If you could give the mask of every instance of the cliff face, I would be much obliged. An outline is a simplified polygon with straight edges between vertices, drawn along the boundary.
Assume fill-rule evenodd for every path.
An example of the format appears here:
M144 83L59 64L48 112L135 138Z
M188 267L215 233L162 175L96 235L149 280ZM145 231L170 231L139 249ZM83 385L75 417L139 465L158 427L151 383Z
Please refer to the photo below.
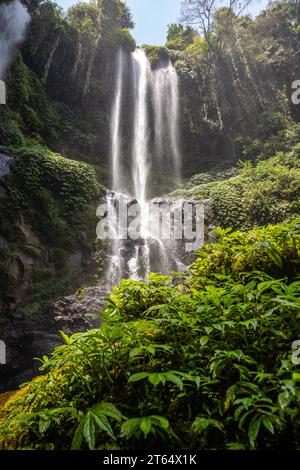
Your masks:
M1 382L14 387L37 372L32 358L46 354L60 341L59 328L71 312L70 331L86 329L94 325L84 314L84 308L78 313L77 298L65 302L57 309L52 306L56 300L86 284L94 284L98 266L95 260L96 210L104 190L103 183L109 184L105 167L108 158L110 95L114 54L121 46L129 50L136 46L127 29L131 24L130 16L122 2L104 0L95 5L75 6L66 18L56 5L49 3L29 2L31 21L26 40L16 53L6 78L7 92L7 106L0 106L0 335L7 344L8 365L1 367ZM80 303L92 309L91 299L88 294ZM94 298L99 303L100 294Z
M263 13L254 20L247 17L228 17L228 12L220 10L215 17L215 32L209 46L197 36L192 36L187 45L182 45L182 35L184 30L180 29L174 39L168 41L167 46L175 48L169 52L181 78L183 141L186 175L189 176L205 169L210 169L227 159L231 164L241 159L257 158L259 151L259 144L266 141L270 136L287 127L289 122L300 120L299 107L292 103L292 83L299 78L299 60L297 54L299 35L299 26L288 5L278 4Z
M245 149L252 142L267 140L272 133L282 130L290 120L300 120L299 107L291 104L292 82L298 78L299 64L297 57L298 32L297 24L287 8L279 5L261 14L255 21L247 17L229 19L224 13L220 12L217 17L215 38L209 46L195 33L191 34L186 42L182 42L180 30L163 48L147 47L146 49L154 63L169 56L178 70L180 79L182 142L185 176L189 177L201 170L210 169L226 160L231 164L244 157ZM121 5L121 2L102 2L102 9L83 11L77 7L64 18L52 4L42 5L32 13L32 19L26 41L8 76L9 110L0 109L0 116L5 125L0 126L0 143L4 145L23 143L25 137L39 138L52 149L71 158L90 162L97 165L98 175L109 185L106 168L109 162L109 122L112 98L114 65L116 51L121 47L129 52L134 49L135 44L128 30L133 25L127 11L109 10L109 5Z
M46 3L31 13L32 17L26 40L13 65L7 78L8 98L8 110L1 109L1 121L8 121L0 131L0 145L16 144L16 138L27 137L38 138L52 149L72 158L102 164L107 162L109 135L109 119L111 95L112 69L115 52L121 47L131 50L136 46L127 29L131 24L124 12L109 11L110 2L102 2L99 7L88 5L72 9L66 19L55 4ZM8 140L9 124L18 129L11 129L11 139ZM115 0L111 5L124 5ZM115 19L109 18L115 14Z
M129 50L136 47L127 28L132 26L129 13L122 2L105 0L94 5L87 4L74 6L65 17L58 6L50 3L28 2L31 15L31 20L26 41L18 51L7 75L8 105L0 107L1 189L0 203L1 209L1 290L2 312L11 312L26 305L29 312L38 311L43 302L58 296L63 292L81 283L85 276L95 272L93 260L96 220L95 214L103 189L99 182L109 184L105 167L108 159L109 131L109 117L111 96L112 68L115 52L121 47Z

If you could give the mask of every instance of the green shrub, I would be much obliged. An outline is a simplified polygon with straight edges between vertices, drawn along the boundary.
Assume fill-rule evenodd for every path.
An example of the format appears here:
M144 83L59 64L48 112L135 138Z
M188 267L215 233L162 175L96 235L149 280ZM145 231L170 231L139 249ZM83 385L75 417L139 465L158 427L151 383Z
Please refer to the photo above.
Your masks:
M94 169L89 165L67 159L46 149L37 147L29 148L19 148L14 154L15 158L12 173L7 182L10 198L10 202L16 210L20 209L31 224L35 232L41 235L44 242L54 246L71 250L77 245L80 231L91 230L89 223L95 220L95 209L101 190L96 178Z
M256 165L249 163L244 164L238 176L217 184L210 191L213 209L216 216L217 223L224 227L243 228L249 228L258 225L281 222L300 212L300 162L298 156L292 153L279 153L270 159L261 161Z
M187 275L176 275L174 279L152 274L147 283L125 280L107 300L104 325L100 328L68 337L63 333L65 345L55 349L51 356L42 358L42 368L47 374L29 383L6 402L0 412L0 442L3 449L110 449L153 450L163 445L170 449L297 449L300 445L300 407L299 368L292 360L292 344L300 336L299 315L300 284L295 275L299 272L300 234L300 220L289 224L259 229L244 233L218 229L215 235L220 239L216 244L206 246Z
M160 46L144 45L142 46L152 64L155 65L162 59L168 59L168 54L167 50L163 47Z
M268 159L261 159L256 163L246 162L240 163L239 169L234 168L227 170L200 174L196 175L187 182L183 184L183 188L172 193L171 196L176 198L181 197L201 199L210 198L212 203L213 217L212 223L225 227L248 229L255 226L282 222L300 214L300 168L299 151L296 143L289 152L280 152Z

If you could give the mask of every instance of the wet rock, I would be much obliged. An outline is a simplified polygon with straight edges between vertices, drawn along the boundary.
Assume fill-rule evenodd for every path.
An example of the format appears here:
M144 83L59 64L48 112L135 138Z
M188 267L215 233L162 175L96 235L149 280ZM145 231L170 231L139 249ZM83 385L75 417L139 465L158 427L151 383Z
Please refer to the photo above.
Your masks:
M100 286L92 286L77 292L76 294L66 297L54 304L53 309L53 313L57 328L64 331L68 334L72 334L74 330L79 331L85 331L91 328L99 327L101 320L99 313L103 308L104 304L104 300L108 295L107 290Z
M42 373L39 369L40 363L33 358L49 355L57 345L64 344L60 334L61 330L69 335L100 326L101 320L99 312L104 307L104 298L108 297L108 292L101 286L93 286L79 291L58 301L54 305L42 308L39 312L31 315L26 315L17 310L5 318L5 322L1 327L1 340L5 341L7 352L7 365L0 365L0 391L16 389L19 385Z

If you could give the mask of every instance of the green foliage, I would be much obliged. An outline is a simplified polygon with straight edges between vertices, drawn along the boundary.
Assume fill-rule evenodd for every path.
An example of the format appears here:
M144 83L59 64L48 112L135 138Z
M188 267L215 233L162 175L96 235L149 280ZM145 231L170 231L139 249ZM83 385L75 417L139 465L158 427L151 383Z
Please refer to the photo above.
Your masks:
M164 60L168 58L168 54L167 50L163 47L160 46L144 45L142 46L146 53L150 61L153 65L157 65L160 61L160 60Z
M172 278L152 274L147 283L124 280L107 301L104 324L100 329L65 337L65 345L55 349L51 356L42 358L42 369L48 373L29 383L6 402L0 412L0 442L3 449L29 448L34 449L142 449L153 450L162 444L175 449L252 449L299 448L300 407L299 368L292 360L292 344L299 336L300 285L297 276L300 260L300 220L288 224L252 230L248 233L217 229L215 235L220 241L205 247L187 274Z
M5 109L2 105L0 111L0 144L5 143L6 146L15 146L24 145L24 136L20 127L19 116L17 114Z
M280 153L266 161L261 161L256 165L245 163L240 171L238 176L217 184L211 188L210 195L214 212L216 216L217 223L225 227L242 228L249 228L256 225L281 222L300 212L300 163L297 154L292 153Z
M186 49L190 45L191 45L198 35L196 31L192 27L188 26L184 26L180 24L171 24L168 28L166 48L176 50L182 50Z
M30 148L24 147L14 152L15 159L12 173L7 183L10 203L14 208L14 212L21 210L35 231L42 236L42 240L50 245L71 250L78 245L80 231L85 230L87 225L95 219L92 213L100 193L100 187L97 181L93 168L86 164L70 160L41 148Z
M206 52L206 44L205 40L198 36L196 37L195 37L192 43L188 45L187 49L186 47L186 52L190 54L193 57L197 56L198 57L202 55Z
M294 154L299 155L300 126L299 123L288 123L284 121L284 116L271 113L273 114L263 115L266 120L264 124L264 119L259 123L260 134L255 138L244 137L240 136L236 138L237 144L243 147L242 153L243 159L249 160L258 159L256 158L264 159L268 158L278 152L290 152L293 148Z
M176 198L181 197L201 199L211 198L212 215L209 222L223 227L242 228L246 229L265 224L282 222L300 213L300 173L299 150L299 125L295 124L266 140L263 145L252 143L246 147L252 152L255 145L256 149L257 164L249 161L240 162L239 168L234 167L230 169L218 170L196 175L182 185L182 188L170 194Z
M183 131L183 151L185 163L183 168L186 176L199 172L199 168L208 169L216 162L221 162L226 159L255 158L268 139L290 125L293 120L299 122L299 107L291 104L291 85L297 75L298 64L294 59L297 49L298 39L295 27L295 20L289 11L288 2L274 2L253 20L248 16L230 14L227 8L220 8L209 23L208 18L202 18L209 30L203 31L203 24L199 19L200 9L194 8L186 1L185 8L194 20L190 24L197 24L203 34L195 33L188 44L182 43L183 25L171 25L167 46L180 76ZM274 149L268 156L275 153ZM213 11L217 5L212 6ZM195 21L194 15L199 22Z
M109 37L112 42L120 47L122 47L127 50L132 51L136 48L136 44L135 40L128 29L126 28L119 28L121 29L117 29L110 34Z

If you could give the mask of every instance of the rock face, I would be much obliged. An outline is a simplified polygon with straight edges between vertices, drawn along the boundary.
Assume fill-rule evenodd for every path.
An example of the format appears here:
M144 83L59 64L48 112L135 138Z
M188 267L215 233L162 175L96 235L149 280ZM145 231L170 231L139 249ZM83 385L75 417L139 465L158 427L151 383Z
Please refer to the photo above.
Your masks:
M26 293L32 278L33 271L38 268L46 268L49 264L49 251L47 247L42 244L32 230L30 226L25 223L23 218L20 214L15 222L16 230L20 231L24 239L24 243L22 248L17 248L14 256L9 261L6 268L6 285L4 291L4 296L2 300L3 304L0 312L5 315L15 312L18 307L23 303L26 297ZM9 246L8 240L1 236L0 241L0 248L5 248Z
M79 291L73 295L64 298L53 305L31 316L25 315L17 310L7 317L0 316L0 323L1 339L5 342L7 352L6 365L0 365L0 391L16 389L19 385L39 374L39 362L33 359L48 354L57 346L64 343L59 332L61 330L70 335L76 332L83 332L99 326L101 322L99 311L104 307L104 299L109 293L100 286L95 286Z
M99 325L100 319L96 315L103 305L103 298L108 294L99 287L92 287L70 296L62 299L54 305L45 307L45 302L36 303L38 310L33 313L23 307L35 302L31 296L31 287L34 283L35 273L39 270L45 271L53 269L53 257L52 248L42 243L39 237L25 220L21 212L14 214L12 230L17 231L20 242L12 249L11 241L7 235L0 234L0 272L1 276L0 289L0 341L4 341L6 346L6 364L0 366L0 391L15 389L22 383L27 381L39 373L39 362L33 358L49 354L55 346L62 344L60 329L69 334L84 331ZM68 285L68 292L72 292L80 285L86 282L86 278L96 273L91 253L83 244L74 253L70 253L66 263L66 273L74 274ZM6 178L9 174L13 158L0 154L0 197L7 198ZM86 236L83 231L82 238Z
M101 317L99 312L103 309L104 303L104 298L108 296L108 292L100 286L92 286L79 291L74 295L68 296L55 303L53 307L53 313L57 328L68 334L72 334L75 331L85 331L91 328L97 327L101 321Z

